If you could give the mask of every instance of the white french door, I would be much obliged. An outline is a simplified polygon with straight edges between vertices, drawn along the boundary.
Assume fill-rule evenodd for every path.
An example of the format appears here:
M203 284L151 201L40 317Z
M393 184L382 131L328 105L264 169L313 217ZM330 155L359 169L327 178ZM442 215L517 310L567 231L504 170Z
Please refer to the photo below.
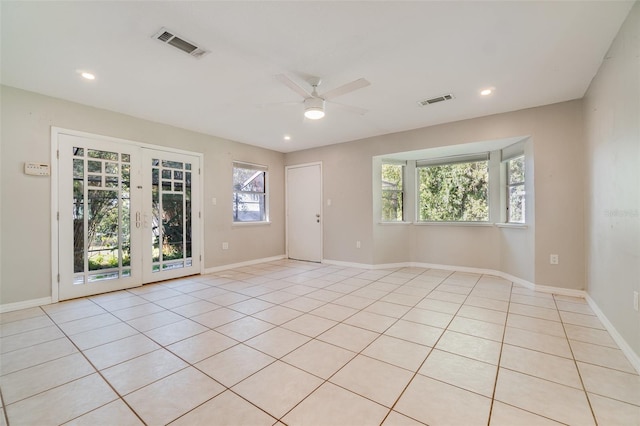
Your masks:
M143 192L143 209L142 218L143 240L143 283L147 283L200 273L199 214L200 210L199 199L199 157L150 149L143 149Z
M58 272L58 301L139 286L145 283L194 274L200 272L199 156L165 151L119 141L98 139L60 133L58 137L59 162L58 166Z
M287 166L286 171L287 229L287 245L288 257L292 259L317 262L322 262L322 173L320 163L295 166Z

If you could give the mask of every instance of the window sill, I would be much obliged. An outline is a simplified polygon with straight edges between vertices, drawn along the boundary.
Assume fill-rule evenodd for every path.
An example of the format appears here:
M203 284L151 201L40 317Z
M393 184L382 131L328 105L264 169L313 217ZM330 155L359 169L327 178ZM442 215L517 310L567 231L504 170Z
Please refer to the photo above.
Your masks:
M257 221L255 222L234 222L232 223L232 227L242 227L261 226L269 226L271 225L271 221Z
M386 226L389 225L393 226L396 225L409 225L413 224L413 222L401 221L394 221L396 222L390 221L386 221L388 222L380 221L382 222L378 222L378 225Z
M494 226L494 223L488 222L415 222L414 225L423 226L453 226L474 227L490 227Z
M522 229L528 229L528 225L526 224L512 223L496 223L495 226L499 228L503 228Z

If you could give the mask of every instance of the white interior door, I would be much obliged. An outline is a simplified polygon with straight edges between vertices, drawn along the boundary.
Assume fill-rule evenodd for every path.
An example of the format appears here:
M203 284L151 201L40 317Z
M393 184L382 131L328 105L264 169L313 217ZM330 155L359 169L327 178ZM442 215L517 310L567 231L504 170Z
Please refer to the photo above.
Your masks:
M201 264L200 219L200 156L141 147L132 143L90 138L60 133L58 137L59 162L58 173L58 272L58 299L63 300L134 287L147 283L199 273Z
M287 239L288 257L292 259L317 262L322 261L322 178L321 163L296 166L290 166L286 168L287 201Z

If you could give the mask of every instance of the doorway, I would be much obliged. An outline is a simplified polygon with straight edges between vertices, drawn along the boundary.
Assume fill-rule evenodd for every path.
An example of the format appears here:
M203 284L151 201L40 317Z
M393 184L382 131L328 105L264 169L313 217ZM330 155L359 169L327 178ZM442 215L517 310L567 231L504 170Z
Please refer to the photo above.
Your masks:
M57 136L58 164L57 190L58 226L57 256L58 276L57 301L135 287L147 283L201 273L200 212L200 155L175 151L90 135L79 135L60 132Z
M313 163L286 167L287 233L287 251L289 259L317 262L322 262L322 225L323 221L322 212L322 163Z

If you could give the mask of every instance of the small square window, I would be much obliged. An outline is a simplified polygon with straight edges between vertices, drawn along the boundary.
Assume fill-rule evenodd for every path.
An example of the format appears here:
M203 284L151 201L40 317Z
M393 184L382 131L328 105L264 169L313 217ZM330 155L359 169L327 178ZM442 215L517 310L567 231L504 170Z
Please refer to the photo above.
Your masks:
M233 222L263 222L268 220L267 201L267 168L264 166L259 166L242 163L233 163Z

